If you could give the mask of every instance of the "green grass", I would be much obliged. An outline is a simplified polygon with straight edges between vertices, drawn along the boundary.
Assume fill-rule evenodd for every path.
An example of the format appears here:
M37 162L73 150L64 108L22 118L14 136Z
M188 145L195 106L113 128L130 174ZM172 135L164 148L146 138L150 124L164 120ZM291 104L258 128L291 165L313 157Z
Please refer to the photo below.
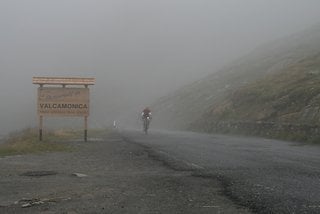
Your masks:
M14 155L18 155L34 153L51 152L68 152L72 151L72 147L64 142L74 140L83 140L84 136L84 130L63 130L47 131L43 133L43 140L39 142L39 135L38 130L29 128L18 132L13 133L8 136L3 144L0 144L0 157ZM93 130L88 130L88 137L101 138L108 137L112 132L109 130L95 129Z
M79 131L67 130L69 131L61 131L61 130L49 132L44 133L43 141L39 141L38 131L34 129L26 129L19 132L13 133L9 135L3 144L0 144L0 157L2 156L17 155L33 153L50 152L65 152L72 151L71 147L61 141L71 140L80 137L82 133Z

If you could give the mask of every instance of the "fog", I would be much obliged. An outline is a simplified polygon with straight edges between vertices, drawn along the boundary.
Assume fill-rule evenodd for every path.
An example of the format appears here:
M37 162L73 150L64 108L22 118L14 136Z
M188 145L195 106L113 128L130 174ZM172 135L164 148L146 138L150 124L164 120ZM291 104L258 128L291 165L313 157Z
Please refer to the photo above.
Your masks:
M32 76L59 76L96 77L96 85L91 86L91 104L90 127L108 127L114 119L124 124L135 124L134 118L138 118L138 114L144 106L148 106L160 97L188 83L204 77L208 74L216 71L224 65L249 52L262 44L304 30L320 21L320 1L316 0L147 0L32 0L25 1L17 0L0 0L0 81L1 111L0 134L27 127L37 127L36 102L37 86L32 84ZM75 120L81 124L81 120Z

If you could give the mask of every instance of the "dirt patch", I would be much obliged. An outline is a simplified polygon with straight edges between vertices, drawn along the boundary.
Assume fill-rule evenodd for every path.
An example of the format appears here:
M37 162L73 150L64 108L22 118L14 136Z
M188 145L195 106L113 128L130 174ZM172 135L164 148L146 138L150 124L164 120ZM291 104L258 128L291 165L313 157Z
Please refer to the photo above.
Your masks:
M29 172L22 173L21 176L33 176L37 177L44 176L54 175L58 174L57 172L53 171L27 171Z
M73 152L66 152L48 153L37 155L25 155L0 158L0 192L0 213L70 213L173 213L249 213L247 210L235 205L221 194L222 188L217 180L204 176L193 176L192 171L176 170L164 165L159 154L152 153L147 149L136 144L124 141L118 135L114 134L103 139L86 142L65 142L74 148Z

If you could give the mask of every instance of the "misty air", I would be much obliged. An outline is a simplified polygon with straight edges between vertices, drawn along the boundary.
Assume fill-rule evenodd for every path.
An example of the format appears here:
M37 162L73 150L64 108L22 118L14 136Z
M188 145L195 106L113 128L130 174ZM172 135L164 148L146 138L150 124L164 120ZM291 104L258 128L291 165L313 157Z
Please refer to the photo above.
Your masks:
M78 0L32 1L2 0L0 8L0 94L1 98L0 125L0 213L256 213L320 213L319 177L320 151L320 2L313 0L227 0L164 0L160 1L144 0Z

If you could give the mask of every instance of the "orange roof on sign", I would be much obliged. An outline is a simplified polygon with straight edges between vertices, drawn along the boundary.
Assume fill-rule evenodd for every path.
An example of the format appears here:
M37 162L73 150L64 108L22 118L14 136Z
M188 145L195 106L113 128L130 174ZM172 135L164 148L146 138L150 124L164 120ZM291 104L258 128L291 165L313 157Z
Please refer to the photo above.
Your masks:
M95 83L95 78L89 78L71 77L33 77L33 84L37 84L44 85L46 84L51 85L94 85Z

